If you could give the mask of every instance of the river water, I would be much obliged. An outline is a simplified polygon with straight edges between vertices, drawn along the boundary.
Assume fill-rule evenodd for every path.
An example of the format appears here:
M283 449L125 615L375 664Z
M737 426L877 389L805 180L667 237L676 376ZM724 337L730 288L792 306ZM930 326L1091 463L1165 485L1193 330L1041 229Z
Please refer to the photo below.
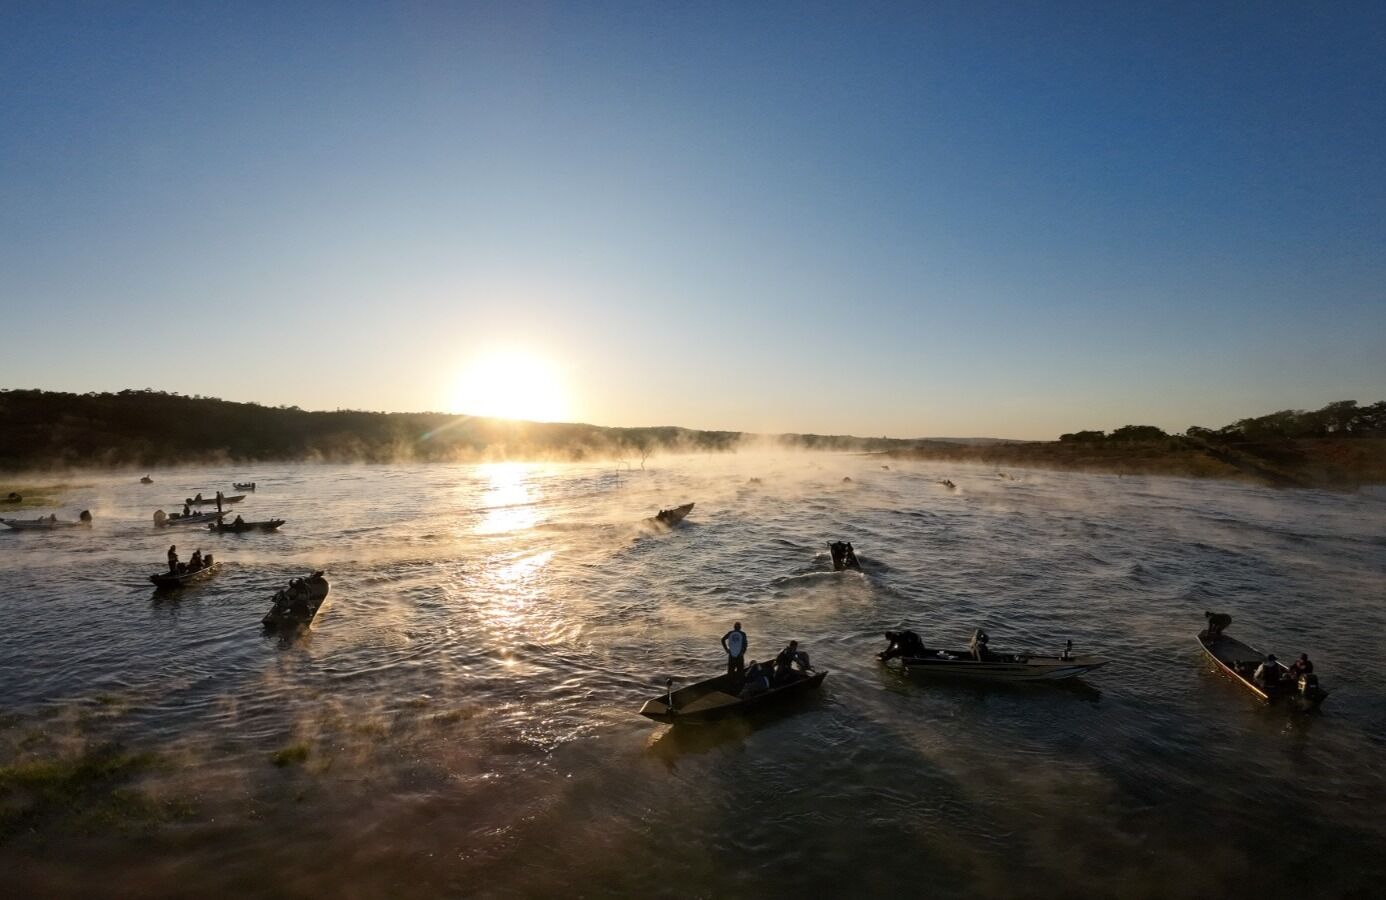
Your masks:
M705 896L868 895L1210 897L1293 891L1312 896L1380 896L1386 855L1386 494L1277 491L1230 483L986 469L848 455L742 455L653 459L645 472L590 465L274 465L156 471L149 487L129 473L78 476L59 513L94 512L91 532L0 533L0 767L0 865L11 896ZM828 676L818 695L748 722L674 732L635 714L669 677L712 675L725 664L718 641L736 618L750 634L752 659L797 637ZM997 650L1100 652L1114 663L1070 685L991 688L910 678L874 660L884 630L904 623L936 645L961 647L983 625ZM1194 639L1207 608L1232 613L1230 634L1283 655L1309 651L1331 695L1318 715L1262 707L1203 660ZM152 510L247 479L260 485L238 512L289 519L279 534L223 535L152 529ZM285 640L258 625L276 586L318 567L327 570L332 593L310 632ZM146 577L161 568L171 538L185 559L197 545L226 563L217 579L169 597L154 596ZM852 539L865 572L832 573L826 542ZM688 500L698 506L680 527L654 528L643 517ZM76 775L38 784L31 773L45 764L76 766Z

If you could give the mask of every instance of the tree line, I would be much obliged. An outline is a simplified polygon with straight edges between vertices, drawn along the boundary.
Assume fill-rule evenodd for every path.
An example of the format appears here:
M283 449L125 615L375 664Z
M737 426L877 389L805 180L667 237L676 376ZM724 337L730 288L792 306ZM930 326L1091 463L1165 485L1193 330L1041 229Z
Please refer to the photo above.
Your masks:
M1284 410L1257 417L1244 418L1217 429L1190 425L1183 436L1221 443L1238 443L1330 437L1386 437L1386 400L1362 407L1356 400L1331 402L1317 411ZM1109 433L1099 430L1086 430L1062 434L1059 440L1064 443L1129 442L1162 440L1171 437L1166 431L1152 425L1126 425Z

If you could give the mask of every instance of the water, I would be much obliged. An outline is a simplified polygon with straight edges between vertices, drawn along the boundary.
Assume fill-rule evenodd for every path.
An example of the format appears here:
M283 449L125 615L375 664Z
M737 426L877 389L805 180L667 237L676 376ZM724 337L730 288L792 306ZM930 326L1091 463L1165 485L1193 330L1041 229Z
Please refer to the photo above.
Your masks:
M267 466L184 470L80 478L59 514L94 511L91 533L0 533L0 765L82 757L108 747L148 756L143 767L49 802L0 833L0 868L15 895L192 895L234 892L280 896L868 895L898 890L961 896L1221 896L1276 889L1328 896L1377 894L1386 866L1386 604L1386 495L1275 491L1227 483L1025 472L1008 481L988 470L847 456L656 458L647 472L592 466ZM797 637L829 676L818 696L750 722L674 733L635 714L670 676L713 674L723 663L717 639L740 618L760 659ZM1097 651L1116 662L1072 685L1005 688L912 680L875 662L881 632L905 622L934 644L964 646L973 627L986 626L997 649ZM1261 706L1204 662L1194 641L1205 608L1233 613L1232 635L1286 655L1308 650L1332 693L1320 715L1297 717ZM248 478L261 486L238 510L248 518L287 517L281 534L219 535L148 527L154 508ZM316 568L327 569L332 594L310 633L291 640L263 634L258 622L278 584ZM227 570L206 586L154 598L146 576L160 568L169 542L214 551ZM866 571L831 573L827 541L853 540ZM681 527L657 530L641 518L690 499L699 505ZM273 755L289 747L307 755L277 767ZM0 785L0 814L16 798Z

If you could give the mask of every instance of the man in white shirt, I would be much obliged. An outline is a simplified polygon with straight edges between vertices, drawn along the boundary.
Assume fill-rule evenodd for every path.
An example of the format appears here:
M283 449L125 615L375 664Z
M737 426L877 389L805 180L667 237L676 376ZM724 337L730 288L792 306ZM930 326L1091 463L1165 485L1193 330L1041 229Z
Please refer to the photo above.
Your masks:
M748 637L741 629L741 623L738 621L734 623L733 629L724 635L721 642L724 649L728 655L728 673L744 674L744 655L748 647Z

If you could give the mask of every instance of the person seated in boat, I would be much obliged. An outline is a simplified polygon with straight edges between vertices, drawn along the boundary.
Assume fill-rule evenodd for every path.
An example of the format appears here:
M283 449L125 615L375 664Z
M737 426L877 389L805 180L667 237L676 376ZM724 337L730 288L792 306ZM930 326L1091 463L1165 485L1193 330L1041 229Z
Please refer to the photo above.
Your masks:
M186 517L191 515L191 509L189 503L185 502L183 509L182 516Z
M1274 654L1268 654L1265 659L1256 669L1253 675L1255 681L1265 687L1272 687L1278 684L1282 678L1282 669Z
M213 554L209 553L203 557L203 563L205 568L210 568L214 563Z
M1313 664L1304 652L1289 667L1289 673L1293 680L1297 681L1303 676L1308 675L1313 673L1314 669Z
M235 518L232 523L233 527L239 528L245 525L243 518L239 513Z
M199 491L193 499L196 503L201 503L203 499L202 495Z
M1210 611L1205 611L1205 616L1208 622L1207 631L1207 638L1210 643L1218 641L1221 638L1223 630L1231 624L1233 618L1229 615L1224 613L1214 613Z
M188 562L188 570L194 572L200 570L203 566L203 560L200 548L194 551Z
M179 562L178 555L176 551L176 545L171 545L167 553L167 558L170 574L176 573Z
M969 645L969 650L974 660L981 661L986 661L991 659L995 656L988 648L989 637L985 631L979 628L975 630Z
M771 688L772 667L771 663L761 663L753 660L746 670L742 687L738 695L744 698L763 693Z
M774 682L778 684L793 681L811 668L807 652L799 651L797 641L791 640L787 646L778 654L775 661ZM796 665L799 671L795 672Z
M883 661L898 657L907 657L916 658L925 655L926 649L922 640L917 633L909 630L896 631L885 631L885 636L889 642L887 649L877 655Z

